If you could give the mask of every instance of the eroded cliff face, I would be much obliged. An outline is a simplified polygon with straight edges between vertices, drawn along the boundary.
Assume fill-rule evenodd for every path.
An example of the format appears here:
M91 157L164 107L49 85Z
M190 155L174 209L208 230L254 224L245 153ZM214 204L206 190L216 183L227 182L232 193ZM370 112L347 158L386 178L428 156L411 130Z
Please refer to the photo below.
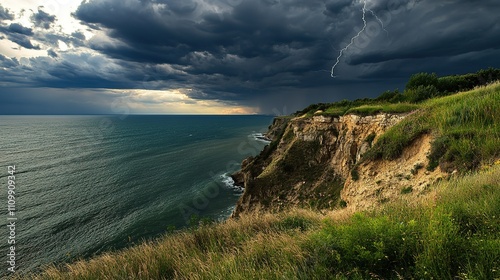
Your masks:
M440 171L428 172L425 168L427 164L426 156L430 149L431 136L424 135L404 151L399 159L391 161L363 161L362 157L384 132L405 118L408 114L383 114L369 116L348 115L339 117L320 116L289 118L276 118L267 136L274 141L257 157L247 159L243 162L241 171L233 175L236 183L245 187L244 193L237 204L233 217L243 212L267 210L281 210L291 206L313 207L319 209L331 209L337 207L351 207L355 209L368 209L399 195L418 195L426 190L427 186L442 175Z

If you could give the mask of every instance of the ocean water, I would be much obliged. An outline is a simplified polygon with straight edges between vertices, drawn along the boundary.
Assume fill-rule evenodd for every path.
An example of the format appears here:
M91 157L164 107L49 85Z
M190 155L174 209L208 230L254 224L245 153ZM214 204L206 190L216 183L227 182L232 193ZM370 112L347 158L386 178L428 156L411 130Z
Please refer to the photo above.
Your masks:
M227 174L236 171L244 158L258 153L267 144L257 138L256 134L264 132L272 121L272 116L133 116L124 117L116 116L0 116L0 205L1 209L0 224L1 275L6 275L10 250L8 242L10 217L15 217L15 237L16 271L36 271L47 264L73 261L79 258L87 258L105 251L121 249L164 234L171 227L181 228L186 227L192 215L217 219L225 219L230 215L242 191L234 186ZM15 164L15 210L13 216L8 213L8 168Z

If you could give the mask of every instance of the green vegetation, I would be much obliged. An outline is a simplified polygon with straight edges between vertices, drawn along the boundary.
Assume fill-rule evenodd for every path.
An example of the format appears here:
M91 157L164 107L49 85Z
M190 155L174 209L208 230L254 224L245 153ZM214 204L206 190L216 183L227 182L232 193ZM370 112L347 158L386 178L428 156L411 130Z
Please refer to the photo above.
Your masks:
M401 190L401 194L408 194L412 192L413 192L413 188L410 186L408 187L406 187Z
M120 252L104 254L93 259L64 266L47 268L42 274L23 277L30 279L357 279L497 279L500 275L500 169L500 165L496 165L483 172L441 183L425 198L410 203L402 198L400 202L388 203L376 211L352 214L333 212L325 216L308 210L295 210L280 214L248 215L216 224L201 225L195 229L177 232L154 242L149 242Z
M369 151L363 156L362 160L384 159L391 160L400 156L404 149L420 136L425 133L429 132L430 128L425 117L426 111L424 110L406 118L398 124L387 131L380 137Z
M376 135L375 133L372 133L370 134L366 137L365 142L369 143L370 144L370 148L372 144L374 139L375 139Z
M413 111L419 108L419 106L414 104L404 103L398 103L396 104L387 104L367 105L363 105L356 107L350 109L346 111L346 114L356 114L365 116L368 115L373 115L377 113L403 113Z
M357 213L349 221L340 222L325 221L325 225L312 235L314 254L318 258L313 269L321 274L327 279L344 278L375 279L451 279L455 278L466 279L494 279L500 276L498 269L500 264L500 224L498 220L500 201L500 192L498 182L491 186L492 175L483 176L477 175L471 178L448 182L436 194L439 199L422 203L414 207L408 207L402 203L385 206L381 211L370 213Z
M400 93L398 89L384 92L378 97L374 99L367 98L363 99L358 99L353 101L345 100L333 103L326 103L314 104L309 106L303 110L296 112L294 116L311 116L315 114L334 116L341 116L349 113L364 115L372 115L378 113L403 113L413 111L419 108L419 103L432 98L447 96L462 91L468 91L480 86L484 86L500 80L500 69L489 68L470 74L439 77L434 73L419 73L411 76L406 85L404 92Z
M362 159L367 160L380 158L387 159L394 159L400 156L404 148L424 133L431 133L435 137L429 157L429 164L428 169L432 170L439 165L442 170L450 172L454 170L465 171L477 168L482 163L488 163L500 156L500 113L500 82L486 87L479 88L474 90L440 98L431 99L421 103L421 110L417 113L410 116L397 125L393 127L380 137L373 147Z
M300 116L304 115L308 116L317 115L332 116L336 117L348 114L371 115L378 113L403 113L412 111L417 109L420 107L415 104L411 104L407 102L401 103L389 103L385 101L384 102L374 99L362 99L353 101L346 100L329 104L318 104L312 105L305 109L296 113L295 116Z

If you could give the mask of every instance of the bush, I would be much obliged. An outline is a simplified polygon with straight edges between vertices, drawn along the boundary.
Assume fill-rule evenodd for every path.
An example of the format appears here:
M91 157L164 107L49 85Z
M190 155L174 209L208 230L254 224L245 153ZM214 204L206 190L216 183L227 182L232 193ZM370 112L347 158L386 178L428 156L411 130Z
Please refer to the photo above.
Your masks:
M429 155L427 156L429 160L429 163L427 167L427 170L432 171L437 167L439 166L439 161L444 155L448 149L449 144L450 140L447 136L443 136L436 138L431 144L431 150Z
M405 90L416 89L419 87L425 87L432 86L437 87L438 83L438 78L436 74L434 73L431 74L427 73L419 73L411 76L406 86Z
M487 84L500 80L500 69L491 68L491 67L487 69L485 69L479 70L477 73L479 81L483 85Z
M414 88L406 89L404 93L404 97L406 101L413 103L417 103L431 98L439 95L438 92L437 88L433 85L419 85L418 87Z
M339 203L340 208L346 208L347 206L347 202L344 200L340 200Z
M398 89L397 89L393 91L388 90L383 93L378 97L375 99L378 101L386 102L395 103L402 101L403 101L403 97L401 93L400 93Z
M405 223L390 220L387 216L369 217L364 214L356 213L348 223L340 225L336 224L326 224L323 230L312 237L312 243L315 248L313 255L316 261L316 270L325 270L331 275L349 275L353 273L357 274L360 279L369 279L376 275L380 278L387 279L393 278L397 275L408 276L414 263L413 255L417 249L416 226L415 222Z

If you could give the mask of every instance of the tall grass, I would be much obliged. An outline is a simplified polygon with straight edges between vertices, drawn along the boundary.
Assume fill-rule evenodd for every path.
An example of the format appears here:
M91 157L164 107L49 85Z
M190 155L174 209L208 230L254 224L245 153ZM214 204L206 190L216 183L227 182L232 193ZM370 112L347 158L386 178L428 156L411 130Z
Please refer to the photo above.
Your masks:
M416 201L407 201L405 197L376 211L351 214L332 212L325 216L306 210L293 210L287 213L258 215L247 215L218 224L204 225L195 229L178 232L161 239L118 252L105 254L92 259L58 267L49 267L42 274L19 277L29 279L453 279L499 279L500 272L500 164L486 171L440 183L428 196Z

